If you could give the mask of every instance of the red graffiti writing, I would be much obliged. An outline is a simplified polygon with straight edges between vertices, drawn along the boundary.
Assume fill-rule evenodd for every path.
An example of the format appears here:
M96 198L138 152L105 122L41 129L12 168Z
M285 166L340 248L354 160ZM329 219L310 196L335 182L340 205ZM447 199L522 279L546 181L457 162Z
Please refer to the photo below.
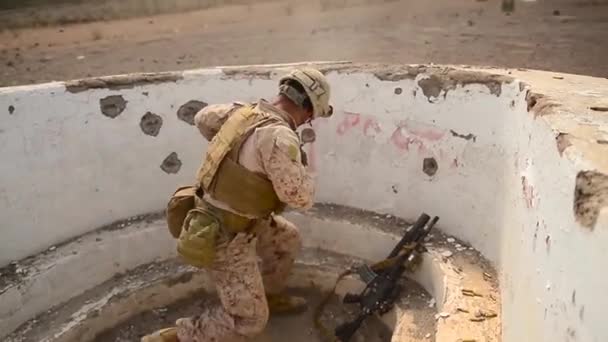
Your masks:
M344 118L337 128L337 134L342 135L344 134L352 128L358 125L360 121L360 114L356 113L346 112L344 112Z
M411 145L417 145L419 153L425 153L427 150L422 140L416 137L408 136L404 136L402 128L397 128L391 136L391 140L394 145L401 150L410 151Z
M373 137L377 135L377 134L381 132L381 129L379 123L374 119L368 118L370 119L366 119L363 125L363 132L365 136L369 137Z

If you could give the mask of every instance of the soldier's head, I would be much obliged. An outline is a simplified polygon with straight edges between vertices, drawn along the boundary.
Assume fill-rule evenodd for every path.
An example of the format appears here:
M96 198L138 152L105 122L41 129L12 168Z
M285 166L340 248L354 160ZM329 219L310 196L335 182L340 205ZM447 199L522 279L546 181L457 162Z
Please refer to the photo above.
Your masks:
M287 99L293 104L292 108L288 108L289 113L293 116L299 126L300 125L319 117L330 117L333 113L333 107L329 104L330 94L330 87L328 81L322 73L315 69L306 67L308 68L299 68L294 70L279 80L279 96Z

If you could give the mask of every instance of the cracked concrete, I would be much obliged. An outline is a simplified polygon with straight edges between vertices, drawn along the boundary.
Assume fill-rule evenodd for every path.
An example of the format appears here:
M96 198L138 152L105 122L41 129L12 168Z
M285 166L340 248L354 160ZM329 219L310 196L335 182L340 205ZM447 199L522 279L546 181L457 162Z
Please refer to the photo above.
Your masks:
M117 90L130 89L135 87L153 84L159 84L169 82L177 82L183 78L181 73L151 73L147 74L133 74L123 75L92 78L69 81L65 82L65 88L67 92L75 94L92 89L100 89Z
M580 171L576 178L576 183L574 205L574 210L578 221L584 226L593 229L597 221L600 210L608 205L608 175L593 171Z

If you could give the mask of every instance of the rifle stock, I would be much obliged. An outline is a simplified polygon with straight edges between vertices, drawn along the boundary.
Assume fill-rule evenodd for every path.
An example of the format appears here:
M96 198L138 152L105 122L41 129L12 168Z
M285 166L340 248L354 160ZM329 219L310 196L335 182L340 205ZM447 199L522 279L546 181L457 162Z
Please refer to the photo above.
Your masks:
M337 327L335 331L335 335L339 341L344 342L348 342L359 328L368 315L362 312L354 321L344 323Z
M432 219L427 214L423 213L414 224L406 230L402 238L388 256L388 258L397 258L394 264L375 275L371 281L366 281L366 288L359 294L346 294L343 303L358 303L361 307L361 313L354 321L344 323L337 327L334 332L337 339L342 342L348 342L359 328L367 316L377 313L381 315L389 311L398 297L401 289L397 282L404 272L406 268L404 264L413 262L417 253L419 253L419 246L439 219L437 216ZM413 244L413 248L403 248Z

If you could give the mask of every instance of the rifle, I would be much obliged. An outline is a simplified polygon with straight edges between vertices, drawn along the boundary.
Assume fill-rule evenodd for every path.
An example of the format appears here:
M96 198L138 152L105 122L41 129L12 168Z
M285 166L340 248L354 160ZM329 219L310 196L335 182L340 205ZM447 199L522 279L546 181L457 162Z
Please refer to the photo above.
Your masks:
M355 303L360 304L361 312L354 321L344 323L335 329L335 337L342 342L348 342L367 317L375 313L382 315L391 310L402 289L398 283L399 279L408 267L413 265L422 251L422 242L439 219L436 215L432 220L428 215L423 213L418 219L415 224L407 229L402 238L389 255L387 259L371 267L363 265L354 270L367 285L360 294L346 294L343 300L344 304ZM378 266L383 263L383 267Z

